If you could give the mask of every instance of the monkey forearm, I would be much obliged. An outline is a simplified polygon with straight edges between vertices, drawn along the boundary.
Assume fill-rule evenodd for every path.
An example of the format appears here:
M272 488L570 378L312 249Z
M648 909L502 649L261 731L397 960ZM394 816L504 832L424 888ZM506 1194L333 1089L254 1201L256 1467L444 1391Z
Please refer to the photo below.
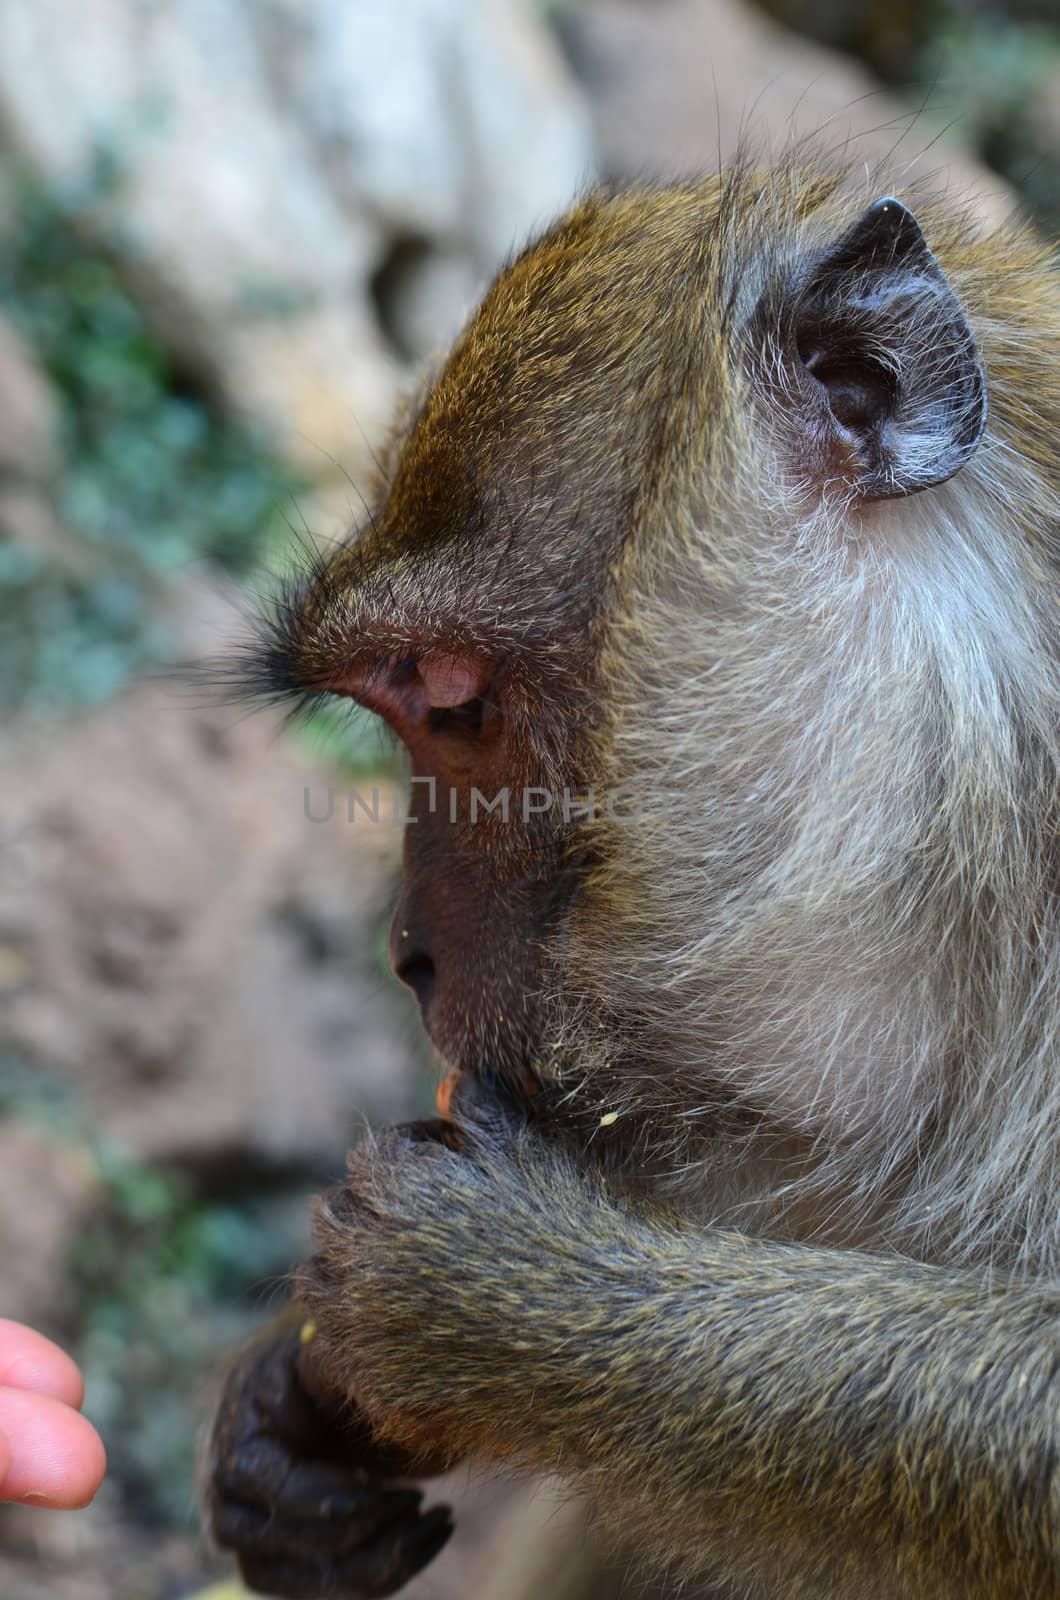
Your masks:
M521 1429L531 1452L543 1422L553 1465L576 1461L604 1480L617 1472L647 1487L646 1521L666 1517L666 1546L702 1553L704 1522L713 1529L710 1544L723 1561L729 1541L743 1564L755 1550L762 1575L778 1583L793 1567L842 1592L895 1594L1034 1595L1060 1592L1060 1295L1021 1285L989 1290L973 1277L851 1254L775 1246L731 1235L711 1234L696 1239L627 1241L616 1261L602 1260L597 1293L589 1286L579 1304L557 1302L553 1346L534 1338L534 1402Z
M561 1168L484 1167L450 1156L416 1162L398 1180L382 1161L361 1169L321 1214L322 1251L305 1275L332 1380L363 1400L386 1432L426 1443L442 1429L452 1452L504 1450L538 1466L589 1479L603 1502L615 1497L623 1524L687 1554L788 1592L787 1573L814 1574L814 1594L991 1596L1048 1594L1060 1587L1060 1291L1013 1283L991 1288L971 1274L849 1253L773 1244L724 1233L696 1233L624 1212Z

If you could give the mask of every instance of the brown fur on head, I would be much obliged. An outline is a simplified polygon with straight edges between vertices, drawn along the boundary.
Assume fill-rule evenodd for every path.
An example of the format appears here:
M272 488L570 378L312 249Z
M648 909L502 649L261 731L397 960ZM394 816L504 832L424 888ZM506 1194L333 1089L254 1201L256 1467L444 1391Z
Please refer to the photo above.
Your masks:
M1046 253L1019 229L981 238L964 214L925 195L899 203L792 165L765 175L746 168L700 185L594 194L503 271L394 446L370 524L350 546L319 561L279 612L264 668L271 687L351 694L385 714L409 748L414 772L465 798L432 814L420 785L393 945L441 1052L457 1067L541 1075L616 1146L689 1173L711 1214L763 1230L887 1237L910 1250L1041 1264L1057 1250L1057 1211L1044 1177L1060 1157L1052 1080L1060 997L1056 888L1058 479L1060 310ZM562 821L560 797L587 787L622 790L621 820ZM470 818L470 788L512 790L512 817ZM530 786L553 793L554 810L523 825L517 796ZM452 683L476 692L451 706Z

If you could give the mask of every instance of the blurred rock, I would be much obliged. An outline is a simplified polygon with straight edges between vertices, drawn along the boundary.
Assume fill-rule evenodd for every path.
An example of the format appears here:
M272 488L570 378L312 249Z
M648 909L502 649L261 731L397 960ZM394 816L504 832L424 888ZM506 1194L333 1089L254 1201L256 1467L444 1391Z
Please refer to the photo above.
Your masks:
M34 1507L0 1507L0 1593L4 1600L164 1600L189 1595L202 1583L208 1563L202 1540L168 1534L148 1524L133 1522L109 1481L89 1508L60 1515Z
M561 211L593 168L587 113L560 55L523 0L392 0L385 6L366 0L273 0L262 12L269 67L284 99L326 163L332 189L348 212L370 215L393 241L426 243L449 261L458 254L464 261L466 295L471 295L514 243ZM429 340L432 346L452 335L452 318L444 299Z
M1012 212L1012 194L1000 180L973 163L953 134L936 137L935 123L884 90L867 72L846 58L783 29L740 0L582 0L562 17L572 52L592 97L604 171L619 177L692 175L717 170L745 146L762 159L777 158L802 138L830 158L857 166L883 162L891 183L897 177L922 178L972 194L986 217L998 220Z
M146 8L139 0L83 0L73 28L64 0L0 0L0 128L10 149L46 182L69 190L80 183L101 146L115 154L122 180L111 195L85 193L83 215L116 243L122 264L162 334L185 362L207 375L235 407L270 424L285 447L317 477L329 475L332 456L357 475L388 418L403 366L381 326L375 291L393 254L411 240L450 263L441 292L438 274L426 271L410 289L410 354L443 341L501 254L564 205L592 167L586 115L551 40L517 0L275 0L249 7L238 0L178 0Z
M9 476L39 480L49 480L57 471L60 459L58 413L50 385L10 325L0 318L0 477Z
M328 779L306 768L266 719L198 709L169 684L145 685L54 741L44 730L20 729L0 751L0 983L0 1053L29 1063L41 1077L67 1083L94 1123L145 1157L201 1162L242 1155L255 1161L336 1165L362 1117L381 1122L407 1113L422 1056L410 1010L404 1049L398 1003L377 956L401 830L364 820L346 823L342 793L328 825L306 820L303 791L310 784L313 814L324 812Z
M68 1256L82 1217L99 1195L96 1167L80 1146L36 1128L11 1120L0 1121L0 1260L4 1261L0 1316L21 1320L55 1333L70 1310ZM0 1004L10 971L5 972L0 948Z

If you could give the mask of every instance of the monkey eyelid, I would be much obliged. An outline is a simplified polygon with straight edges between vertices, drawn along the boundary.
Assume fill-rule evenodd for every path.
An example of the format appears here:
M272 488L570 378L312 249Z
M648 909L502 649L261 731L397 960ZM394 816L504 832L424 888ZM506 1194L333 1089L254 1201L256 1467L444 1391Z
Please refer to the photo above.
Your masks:
M450 709L464 705L481 698L489 684L491 675L490 664L475 655L428 651L417 661L417 672L423 683L429 705L434 709Z
M395 734L411 747L427 734L479 735L487 728L498 730L503 716L500 705L489 694L495 675L493 664L480 655L429 650L419 653L390 654L359 663L324 686L324 693L350 698L383 718Z

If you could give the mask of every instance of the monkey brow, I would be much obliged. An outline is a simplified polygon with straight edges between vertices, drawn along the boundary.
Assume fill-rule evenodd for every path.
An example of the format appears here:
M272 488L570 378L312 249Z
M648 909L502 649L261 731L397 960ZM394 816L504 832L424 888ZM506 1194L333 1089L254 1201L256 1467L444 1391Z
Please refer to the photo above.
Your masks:
M227 703L259 707L272 704L281 707L292 720L312 711L331 693L343 693L337 684L357 659L374 658L368 669L385 670L406 653L413 659L438 638L452 639L453 629L443 629L428 594L405 596L398 596L387 562L357 534L347 542L327 548L302 535L292 547L285 568L252 597L243 637L222 657L206 663L194 673ZM454 591L452 613L459 616L460 597ZM406 591L412 571L406 571Z
M283 569L253 596L244 636L222 660L207 664L200 676L227 702L253 707L274 704L296 719L340 688L354 664L371 655L383 666L434 647L503 655L511 662L534 660L546 678L558 667L568 641L583 649L599 586L588 569L602 559L601 543L582 530L594 522L589 501L563 494L562 486L529 470L521 487L533 489L526 504L503 483L488 492L479 475L468 470L475 486L473 518L463 524L424 530L424 504L393 497L378 519L366 505L360 524L343 540L327 543L299 530L292 539ZM555 571L541 561L541 551L554 555Z

